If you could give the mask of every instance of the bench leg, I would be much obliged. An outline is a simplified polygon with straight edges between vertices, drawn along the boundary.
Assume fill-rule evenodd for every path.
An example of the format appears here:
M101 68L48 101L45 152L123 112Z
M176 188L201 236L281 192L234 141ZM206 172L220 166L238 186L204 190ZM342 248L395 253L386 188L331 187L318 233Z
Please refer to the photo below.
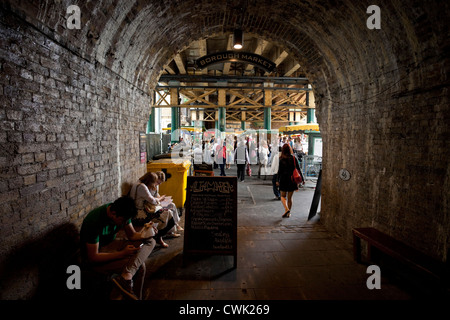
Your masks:
M353 246L354 260L359 263L361 262L361 239L355 235L353 235Z
M369 243L368 242L367 249L367 253L368 261L375 263L379 263L381 258L381 252L377 247L373 246Z

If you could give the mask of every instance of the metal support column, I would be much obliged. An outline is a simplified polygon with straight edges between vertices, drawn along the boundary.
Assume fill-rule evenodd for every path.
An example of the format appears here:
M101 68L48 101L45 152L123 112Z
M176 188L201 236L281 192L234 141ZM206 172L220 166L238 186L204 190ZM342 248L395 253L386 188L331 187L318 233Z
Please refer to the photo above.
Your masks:
M307 110L307 123L314 123L314 115L315 109L309 108ZM306 95L306 106L309 107L309 93L307 90Z
M152 107L151 110L151 114L150 112L149 119L147 125L147 132L145 133L155 132L155 108Z
M180 108L178 107L171 107L171 142L174 143L179 142L179 138L180 138L179 134L180 122ZM170 101L171 105L179 105L179 100L178 89L176 88L171 88L170 91Z
M307 110L307 123L314 123L314 113L315 109L310 108L308 109Z
M218 130L221 132L225 132L226 130L226 108L224 107L219 107L218 110Z
M265 90L264 93L264 106L265 104L264 113L264 128L267 130L271 130L271 116L272 96L272 90Z

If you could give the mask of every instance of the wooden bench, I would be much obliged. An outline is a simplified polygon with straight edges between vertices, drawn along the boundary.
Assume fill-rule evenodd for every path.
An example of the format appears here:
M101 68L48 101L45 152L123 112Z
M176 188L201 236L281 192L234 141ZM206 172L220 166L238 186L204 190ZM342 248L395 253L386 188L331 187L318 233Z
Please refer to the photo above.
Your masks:
M372 248L375 248L384 253L404 263L417 270L425 273L441 283L448 285L448 271L446 268L445 263L438 261L415 249L374 228L356 228L352 230L353 236L353 242L354 258L359 264L361 261L361 238L367 242L367 259L372 262Z

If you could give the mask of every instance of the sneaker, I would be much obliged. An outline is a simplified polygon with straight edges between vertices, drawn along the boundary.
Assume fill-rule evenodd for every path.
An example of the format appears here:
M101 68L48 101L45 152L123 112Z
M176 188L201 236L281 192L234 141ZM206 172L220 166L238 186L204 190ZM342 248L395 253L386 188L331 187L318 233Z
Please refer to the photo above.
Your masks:
M118 276L112 279L113 282L125 295L134 300L139 300L137 296L134 294L133 289L133 280L125 280L122 276Z

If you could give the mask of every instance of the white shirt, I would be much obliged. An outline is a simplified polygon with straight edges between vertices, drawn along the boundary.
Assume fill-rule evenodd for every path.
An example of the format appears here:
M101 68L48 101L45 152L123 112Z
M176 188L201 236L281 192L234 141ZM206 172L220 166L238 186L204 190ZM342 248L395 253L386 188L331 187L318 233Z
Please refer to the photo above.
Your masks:
M268 157L269 151L267 147L261 147L260 154L260 161L263 165L267 165L268 159Z
M133 185L130 192L130 196L135 200L136 208L139 210L144 208L144 202L146 201L154 205L158 204L157 200L153 197L150 191L146 185L140 182L134 184Z
M271 167L271 172L272 174L276 174L278 173L279 165L279 152L275 151L273 151L273 155Z

